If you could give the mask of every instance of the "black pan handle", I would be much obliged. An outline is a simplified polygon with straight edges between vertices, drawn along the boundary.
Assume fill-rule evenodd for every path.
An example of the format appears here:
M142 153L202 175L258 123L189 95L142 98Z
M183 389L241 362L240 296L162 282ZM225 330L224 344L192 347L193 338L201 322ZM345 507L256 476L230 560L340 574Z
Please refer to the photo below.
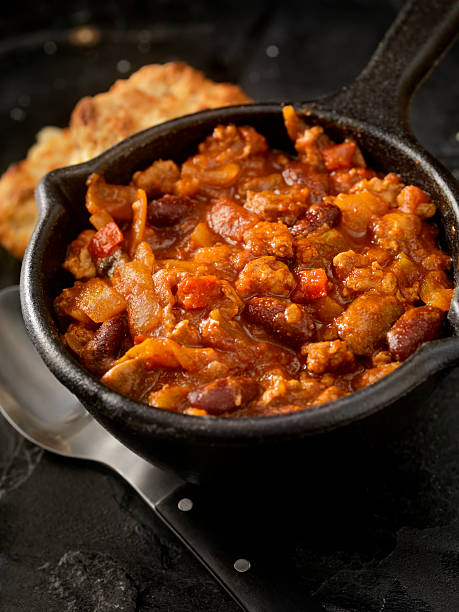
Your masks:
M409 0L404 6L374 53L367 65L354 82L335 93L318 101L317 106L350 118L370 123L393 133L409 132L409 107L411 98L415 90L438 62L455 38L459 31L459 0Z

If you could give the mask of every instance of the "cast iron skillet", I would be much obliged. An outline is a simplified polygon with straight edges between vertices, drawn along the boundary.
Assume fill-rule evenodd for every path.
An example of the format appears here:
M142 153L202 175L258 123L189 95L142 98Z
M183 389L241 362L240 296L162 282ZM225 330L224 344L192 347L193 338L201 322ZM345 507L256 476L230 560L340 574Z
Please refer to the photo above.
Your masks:
M52 172L43 179L37 189L39 220L24 259L21 282L23 314L30 336L47 365L99 421L125 444L149 460L169 468L193 482L239 480L286 472L285 468L312 453L318 463L320 456L329 455L331 442L336 455L337 443L349 446L348 436L357 434L368 441L380 437L383 422L391 425L405 416L434 383L434 375L459 361L459 303L456 295L449 314L449 337L426 344L395 371L377 383L344 398L316 408L280 416L240 419L202 418L156 409L125 398L107 388L81 368L61 346L53 319L52 300L69 280L59 267L65 256L66 246L88 223L84 202L85 180L94 171L103 172L109 182L126 183L134 171L146 167L156 158L173 159L179 163L196 150L196 146L220 123L250 124L267 137L271 146L291 150L282 119L282 103L268 103L231 107L203 112L174 120L135 135L87 163ZM353 84L328 97L313 102L297 103L295 107L309 122L322 124L331 136L339 139L350 133L356 137L371 168L400 173L405 183L414 183L429 192L438 206L444 241L453 258L455 280L459 280L458 269L459 241L454 233L459 229L459 188L447 170L419 146L409 129L408 110L411 94L454 38L459 22L459 4L454 0L417 0L405 6L364 70Z

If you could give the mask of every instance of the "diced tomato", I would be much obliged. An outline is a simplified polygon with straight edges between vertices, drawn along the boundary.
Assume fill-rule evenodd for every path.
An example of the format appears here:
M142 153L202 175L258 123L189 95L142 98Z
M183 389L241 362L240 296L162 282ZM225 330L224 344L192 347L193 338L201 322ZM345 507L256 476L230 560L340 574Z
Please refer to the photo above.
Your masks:
M292 295L292 300L298 302L306 302L327 296L327 285L328 279L325 271L322 267L316 269L302 270L297 273L297 285Z
M331 171L351 167L352 159L356 149L356 144L350 141L346 141L340 144L328 146L322 149L322 153L327 170Z
M186 310L190 310L202 308L208 305L216 297L217 291L217 277L211 275L205 276L190 277L186 278L178 284L178 288L176 296L177 302L183 306Z
M115 222L110 222L96 232L89 244L88 248L93 259L96 259L106 257L112 250L115 247L124 240L123 233Z

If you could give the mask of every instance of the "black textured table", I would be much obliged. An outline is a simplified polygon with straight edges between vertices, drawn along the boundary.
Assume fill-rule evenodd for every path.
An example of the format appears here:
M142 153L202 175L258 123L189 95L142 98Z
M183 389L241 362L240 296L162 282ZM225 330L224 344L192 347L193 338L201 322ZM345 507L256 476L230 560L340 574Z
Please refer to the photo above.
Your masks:
M105 89L114 79L147 63L180 58L205 71L211 78L238 82L255 99L309 99L332 90L352 79L363 65L402 4L396 1L256 2L183 2L129 3L118 2L88 3L70 1L60 14L51 3L16 9L11 3L0 18L0 123L2 130L0 172L25 153L36 131L44 124L65 125L73 105L81 96ZM455 369L438 385L433 396L426 399L417 424L385 454L372 472L355 470L345 485L330 484L319 492L310 489L308 474L320 472L320 465L296 466L299 488L280 501L273 490L251 503L233 493L230 507L215 499L214 521L235 531L244 519L248 540L254 533L266 556L267 580L277 582L281 591L287 580L299 597L312 595L328 612L442 612L459 610L459 377ZM9 612L122 611L232 611L238 608L126 483L101 466L51 456L18 437L2 419L0 423L0 609ZM413 129L421 141L459 176L459 47L457 43L416 97L412 112ZM68 42L68 32L86 21L103 27L102 42L94 49L74 49ZM18 280L19 264L1 252L0 286L12 285Z

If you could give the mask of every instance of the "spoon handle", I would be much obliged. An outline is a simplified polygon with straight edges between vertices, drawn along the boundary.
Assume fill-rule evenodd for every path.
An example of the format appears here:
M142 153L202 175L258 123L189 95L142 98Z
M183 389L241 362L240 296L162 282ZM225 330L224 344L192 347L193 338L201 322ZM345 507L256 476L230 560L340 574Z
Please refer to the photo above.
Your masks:
M232 516L232 520L225 517L225 504L222 500L194 485L188 484L145 461L120 444L116 454L104 462L121 475L141 496L144 500L195 556L241 608L248 612L318 612L324 610L322 606L314 601L302 597L295 601L293 585L281 584L274 578L281 559L273 559L272 563L264 563L252 556L249 539L242 534L237 522L245 520L241 511L238 517ZM239 506L243 505L242 499Z
M409 130L409 120L408 116L410 100L415 90L439 61L459 32L459 2L455 0L409 0L404 6L380 43L367 65L354 82L320 101L320 105L352 118L368 122L393 133Z

